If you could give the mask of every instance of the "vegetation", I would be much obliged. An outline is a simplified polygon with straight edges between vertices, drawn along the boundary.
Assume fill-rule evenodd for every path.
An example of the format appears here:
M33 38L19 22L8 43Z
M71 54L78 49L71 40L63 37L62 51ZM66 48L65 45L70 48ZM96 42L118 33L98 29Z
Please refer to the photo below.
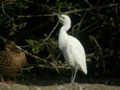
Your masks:
M26 50L30 53L28 57L29 58L29 63L34 66L34 64L43 67L53 68L57 70L58 71L61 69L69 69L69 67L64 63L64 59L61 53L58 48L57 39L58 34L60 26L56 15L59 13L65 13L70 15L72 19L72 25L73 25L70 32L69 33L78 38L83 44L85 48L87 54L88 70L91 75L105 75L114 76L118 75L119 77L120 69L120 42L119 44L120 38L120 2L116 0L95 0L97 1L89 0L76 0L72 1L68 0L1 0L0 3L0 36L2 36L8 39L8 40L12 40L14 41L25 50Z

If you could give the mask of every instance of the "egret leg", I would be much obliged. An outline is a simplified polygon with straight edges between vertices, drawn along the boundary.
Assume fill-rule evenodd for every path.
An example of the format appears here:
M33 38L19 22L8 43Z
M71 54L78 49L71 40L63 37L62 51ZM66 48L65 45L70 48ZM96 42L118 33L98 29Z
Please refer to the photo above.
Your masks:
M72 75L71 76L71 83L74 76L75 69L73 67L71 70Z
M78 69L78 67L75 67L74 71L72 71L72 76L71 83L74 83L75 81L76 76Z

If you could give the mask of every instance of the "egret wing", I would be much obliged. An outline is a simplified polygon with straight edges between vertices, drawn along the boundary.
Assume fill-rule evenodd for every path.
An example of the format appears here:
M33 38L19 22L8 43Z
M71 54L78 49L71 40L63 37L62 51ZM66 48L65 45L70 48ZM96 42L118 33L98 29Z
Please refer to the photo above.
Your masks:
M86 61L85 51L81 43L75 38L71 36L70 35L68 40L70 41L67 43L67 50L66 50L68 55L66 56L69 56L70 61L75 61L71 63L73 63L79 67L85 74L87 74L87 70Z

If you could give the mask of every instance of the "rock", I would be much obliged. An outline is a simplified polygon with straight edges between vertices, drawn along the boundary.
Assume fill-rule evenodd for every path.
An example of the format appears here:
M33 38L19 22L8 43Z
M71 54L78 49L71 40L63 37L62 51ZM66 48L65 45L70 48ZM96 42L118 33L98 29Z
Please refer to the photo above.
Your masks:
M4 83L0 83L0 90L13 90L11 88L8 84Z
M28 86L17 84L13 84L11 85L10 85L12 89L13 90L30 90Z
M42 87L34 86L29 86L29 89L32 90L44 90L40 88Z

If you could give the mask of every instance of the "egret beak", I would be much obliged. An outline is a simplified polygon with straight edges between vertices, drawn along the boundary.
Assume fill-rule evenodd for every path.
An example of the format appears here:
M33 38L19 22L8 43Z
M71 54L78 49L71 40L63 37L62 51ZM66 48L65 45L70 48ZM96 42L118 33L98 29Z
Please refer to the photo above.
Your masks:
M58 14L57 16L59 20L60 23L63 23L61 16L61 14Z
M57 14L58 19L61 15L62 14Z
M59 13L57 16L60 21L61 19L61 15Z

